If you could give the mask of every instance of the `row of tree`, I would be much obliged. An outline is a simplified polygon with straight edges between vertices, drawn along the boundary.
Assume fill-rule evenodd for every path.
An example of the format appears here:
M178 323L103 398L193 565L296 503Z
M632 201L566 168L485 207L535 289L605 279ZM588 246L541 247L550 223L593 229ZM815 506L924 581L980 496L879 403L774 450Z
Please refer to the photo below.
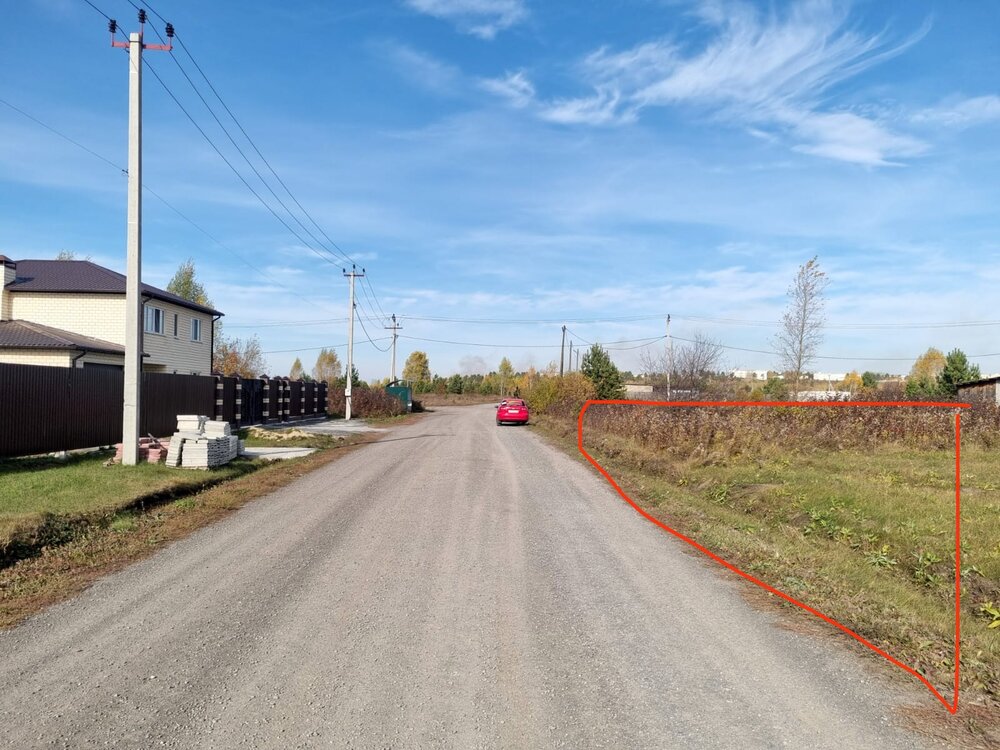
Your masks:
M655 352L647 349L640 357L646 382L669 385L686 395L737 395L794 400L810 378L806 369L816 358L824 327L824 295L829 281L816 256L800 267L788 291L788 305L774 342L784 372L748 394L735 393L739 388L720 370L725 346L699 332L690 340ZM401 379L412 384L417 393L431 392L460 394L507 395L517 393L535 370L517 374L507 356L502 359L497 370L484 374L432 375L427 353L415 350L406 358ZM960 383L980 379L981 372L959 348L947 354L933 347L917 359L905 381L905 395L912 398L954 396ZM219 322L214 331L213 367L222 374L256 378L268 369L258 337L226 337ZM632 374L619 371L604 348L596 344L582 356L581 372L594 386L598 398L621 398L625 377ZM334 349L321 349L311 370L307 373L300 358L296 358L289 373L289 378L345 384L346 380L339 357ZM213 306L203 285L196 279L194 262L190 259L181 264L166 290L198 304ZM837 388L854 393L864 388L873 389L890 377L884 373L854 371L837 384ZM363 384L354 368L351 383ZM72 258L70 253L58 257Z

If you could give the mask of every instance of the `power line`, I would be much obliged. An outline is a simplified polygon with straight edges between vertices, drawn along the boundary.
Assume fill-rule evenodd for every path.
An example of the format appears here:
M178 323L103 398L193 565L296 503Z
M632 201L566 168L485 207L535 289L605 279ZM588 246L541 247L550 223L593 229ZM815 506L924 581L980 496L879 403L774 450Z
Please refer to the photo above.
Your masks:
M262 354L289 353L308 351L316 351L324 349L337 349L349 346L346 342L341 344L291 349L277 350L273 350L262 352ZM377 341L383 341L392 337L380 337L374 340Z
M175 34L176 40L218 101L260 159L298 208L340 256L348 262L353 264L353 259L331 238L302 204L273 167L218 91L180 36ZM335 255L289 208L252 163L206 100L177 57L173 56L176 65L232 144L278 203L303 231L326 252L332 256ZM381 312L385 316L371 282L368 280L368 287ZM150 6L150 11L158 18L166 24L165 18ZM303 243L308 246L297 234L293 232ZM128 0L133 6L137 7L132 0Z
M151 65L146 66L171 98L206 141L257 200L291 233L307 248L319 257L332 265L337 265L334 261L314 248L285 221L262 197L222 152L183 105Z
M61 138L74 145L116 169L120 171L123 175L127 176L127 170L104 156L96 152L70 137L60 132L4 99L0 98L0 102L15 111Z
M101 10L89 0L82 0L89 6L110 22L113 19L109 16Z
M320 309L324 307L298 293L289 287L274 279L260 268L217 238L183 212L160 194L144 183L142 188L157 199L186 222L224 250L232 255L269 282L284 289L290 294ZM103 162L126 176L127 170L115 162L49 125L22 109L1 98L0 102L33 122ZM253 327L251 326L231 326L235 327Z
M388 352L391 345L383 349L377 345L368 332L364 324L363 318L359 315L358 320L367 339L371 343L373 347L379 351L384 352Z
M252 162L202 94L177 57L172 55L172 59L197 96L230 142L249 167L254 174L286 213L317 245L331 256L332 260L327 260L333 265L340 266L340 259L334 258L332 253L322 245L322 241L317 238L288 207Z
M354 263L353 259L334 242L298 200L262 153L235 115L225 102L183 41L180 37L175 35L180 46L202 76L212 92L237 126L248 142L271 173L300 210L324 237L348 263Z
M444 340L404 335L400 335L401 338L425 342L455 345L500 348L522 348L555 349L560 348L560 344L518 344L490 342L475 342ZM648 346L666 337L657 336L638 339L615 342L602 348L608 350L621 351ZM637 346L619 347L615 344L630 343L640 341L646 342Z

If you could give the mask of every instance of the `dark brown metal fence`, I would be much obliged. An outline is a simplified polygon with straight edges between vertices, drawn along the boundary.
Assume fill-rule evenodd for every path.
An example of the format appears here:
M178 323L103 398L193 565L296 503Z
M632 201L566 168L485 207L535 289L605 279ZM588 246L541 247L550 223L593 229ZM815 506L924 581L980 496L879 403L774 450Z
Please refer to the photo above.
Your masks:
M0 364L0 458L111 445L121 441L124 378L122 371L99 368L68 368L25 365ZM225 377L143 373L140 422L142 435L168 436L175 430L177 414L200 414L223 418L238 426L285 421L291 416L285 399L291 393L299 393L293 419L325 415L327 383L309 384L276 379L250 381ZM319 400L302 396L319 391ZM237 390L242 404L237 412ZM245 388L246 383L255 383L250 389Z
M142 435L150 434L160 437L170 435L176 428L178 414L213 415L216 390L214 377L153 373L145 372L142 377L141 417ZM119 402L118 411L117 438L113 442L120 441L121 421L121 405Z

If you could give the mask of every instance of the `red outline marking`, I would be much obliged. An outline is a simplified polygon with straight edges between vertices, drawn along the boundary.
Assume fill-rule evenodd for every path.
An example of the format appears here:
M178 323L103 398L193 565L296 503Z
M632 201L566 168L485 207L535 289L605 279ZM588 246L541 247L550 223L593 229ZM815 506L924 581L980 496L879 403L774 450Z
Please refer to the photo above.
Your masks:
M583 447L583 417L591 405L631 405L673 407L735 407L833 407L837 408L861 406L890 407L939 407L957 409L972 408L969 403L939 402L864 402L850 401L828 402L729 402L709 401L669 402L617 399L586 401L578 414L578 450L605 478L623 499L645 519L698 550L727 569L792 604L814 615L845 633L898 667L920 680L951 714L957 713L960 677L960 595L961 589L960 566L960 512L961 504L960 465L961 411L955 413L956 476L955 481L955 560L956 568L954 670L954 693L952 703L948 702L926 678L836 620L760 580L728 562L687 536L657 519L637 505L622 489L609 474Z

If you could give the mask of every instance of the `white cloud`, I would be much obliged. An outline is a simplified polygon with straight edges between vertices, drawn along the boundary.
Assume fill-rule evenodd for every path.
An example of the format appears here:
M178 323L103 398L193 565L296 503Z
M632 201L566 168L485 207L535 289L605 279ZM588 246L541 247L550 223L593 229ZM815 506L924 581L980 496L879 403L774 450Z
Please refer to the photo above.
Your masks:
M851 113L793 112L790 125L794 134L800 142L793 148L800 152L847 162L877 166L896 164L889 159L918 156L927 150L926 144L912 137L893 133L873 121Z
M511 27L527 18L528 12L523 0L403 0L408 6L419 12L454 23L460 31L474 35L484 39L493 39L499 32Z
M516 108L524 108L533 102L535 97L535 87L527 77L526 73L522 70L514 73L507 73L503 78L483 79L480 83L481 87L485 90L507 100Z
M914 115L912 119L915 123L941 125L952 127L967 127L1000 120L1000 96L994 95L981 96L943 103L936 107L922 110Z
M463 76L458 69L428 54L403 43L387 41L376 45L377 51L387 60L405 77L420 87L437 94L454 95L462 88Z
M633 122L643 109L651 107L697 107L710 117L739 124L758 137L768 136L790 141L797 151L838 160L878 166L894 163L891 159L922 154L927 146L913 137L895 133L880 118L853 113L823 112L818 101L830 88L909 48L927 33L926 25L904 40L892 44L880 34L863 34L849 27L843 5L823 0L812 0L793 7L784 14L765 14L746 4L737 2L708 3L700 7L700 16L709 33L709 41L693 51L678 38L649 41L616 53L603 46L585 57L577 67L583 80L593 89L589 95L538 103L538 115L546 120L569 124L607 125ZM976 104L965 117L981 116L984 111L992 112L993 102Z
M622 107L622 94L614 87L600 87L593 97L556 100L542 108L540 115L544 120L564 124L578 124L599 125L624 124L636 120L637 112L634 107Z

